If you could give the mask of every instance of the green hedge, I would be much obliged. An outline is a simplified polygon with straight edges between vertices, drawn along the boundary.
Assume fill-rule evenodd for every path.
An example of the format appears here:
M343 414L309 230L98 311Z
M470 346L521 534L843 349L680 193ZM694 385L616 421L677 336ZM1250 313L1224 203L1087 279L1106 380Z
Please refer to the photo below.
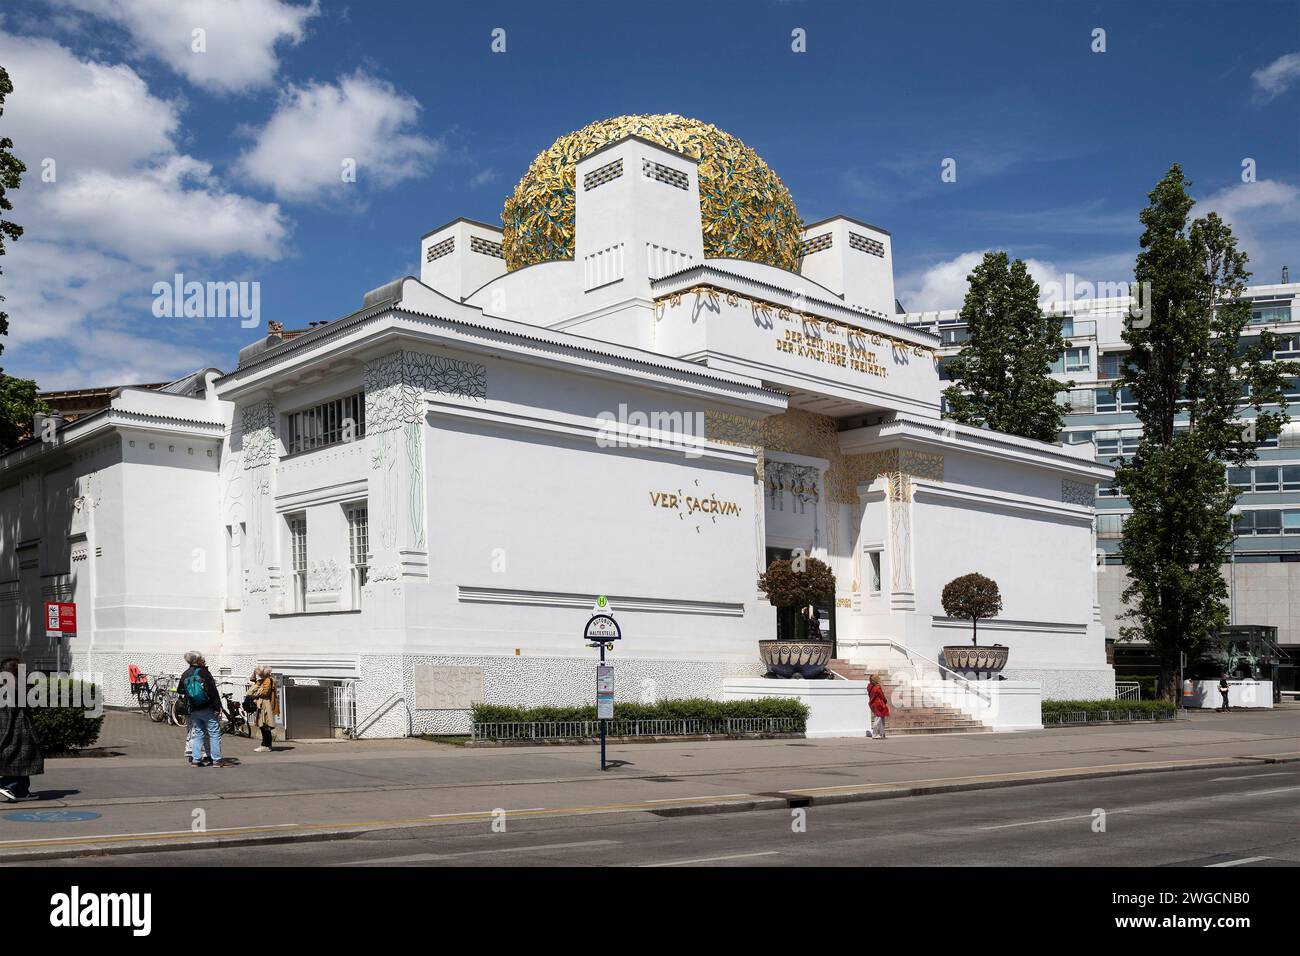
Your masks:
M703 698L661 700L654 704L615 702L615 720L761 718L791 718L796 720L799 732L805 730L808 708L803 702L789 698L774 698L720 701ZM596 720L595 705L519 707L480 703L471 708L471 718L476 723L507 722L548 722Z
M1167 700L1146 700L1136 701L1112 699L1108 700L1042 700L1041 710L1045 723L1048 717L1062 714L1085 712L1089 719L1099 719L1103 712L1130 712L1142 718L1172 716L1178 711L1175 703Z
M33 727L43 753L48 755L67 752L92 746L98 740L104 716L89 716L82 707L45 707L29 708ZM38 682L32 686L34 690L41 683L45 683L47 699L102 700L95 685L83 686L82 682L66 678L59 678L53 687L47 682ZM95 691L93 697L85 695L85 691L91 688Z

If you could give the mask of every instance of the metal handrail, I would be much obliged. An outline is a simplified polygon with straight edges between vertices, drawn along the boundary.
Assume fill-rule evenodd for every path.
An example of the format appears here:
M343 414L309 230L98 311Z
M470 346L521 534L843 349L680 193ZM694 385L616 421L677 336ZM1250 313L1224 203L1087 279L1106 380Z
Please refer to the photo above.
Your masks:
M373 723L386 713L399 700L404 703L404 692L399 691L394 693L362 721L358 722L350 733L350 737L357 738ZM409 729L409 718L408 720L408 731Z
M914 655L924 661L933 665L941 671L949 674L957 680L967 685L968 689L987 703L992 703L992 698L986 696L976 688L975 683L964 677L945 665L920 654L903 644L890 638L874 638L858 642L868 644L886 644L901 651L910 658Z

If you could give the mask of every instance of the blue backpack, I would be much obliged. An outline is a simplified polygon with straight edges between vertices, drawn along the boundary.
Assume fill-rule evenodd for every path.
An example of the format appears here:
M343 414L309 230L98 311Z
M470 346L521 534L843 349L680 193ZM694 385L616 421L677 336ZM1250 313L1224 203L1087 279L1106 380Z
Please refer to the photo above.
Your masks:
M200 710L209 706L210 702L204 682L200 672L197 668L192 670L182 681L182 689L191 710Z

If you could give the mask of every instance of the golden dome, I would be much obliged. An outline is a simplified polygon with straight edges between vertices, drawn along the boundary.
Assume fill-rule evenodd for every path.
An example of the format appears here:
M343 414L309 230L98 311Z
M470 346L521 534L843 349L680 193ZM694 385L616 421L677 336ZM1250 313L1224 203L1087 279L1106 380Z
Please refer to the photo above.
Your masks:
M671 114L621 116L599 121L561 137L536 157L503 207L503 252L508 271L544 261L570 259L574 257L575 163L598 148L633 134L697 159L704 251L709 258L737 258L766 263L793 271L797 270L802 226L793 199L781 180L752 149L735 137L701 121Z

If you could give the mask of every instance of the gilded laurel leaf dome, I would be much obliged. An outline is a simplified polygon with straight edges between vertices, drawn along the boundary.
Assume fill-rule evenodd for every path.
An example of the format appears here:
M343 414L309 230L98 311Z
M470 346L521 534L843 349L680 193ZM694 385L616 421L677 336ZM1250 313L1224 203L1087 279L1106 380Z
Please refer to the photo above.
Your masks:
M745 143L712 125L674 114L624 115L600 121L563 136L536 157L503 208L503 252L508 271L544 261L571 259L574 254L576 164L582 157L631 133L697 159L704 252L707 257L747 259L797 271L802 226L792 197L776 173Z

